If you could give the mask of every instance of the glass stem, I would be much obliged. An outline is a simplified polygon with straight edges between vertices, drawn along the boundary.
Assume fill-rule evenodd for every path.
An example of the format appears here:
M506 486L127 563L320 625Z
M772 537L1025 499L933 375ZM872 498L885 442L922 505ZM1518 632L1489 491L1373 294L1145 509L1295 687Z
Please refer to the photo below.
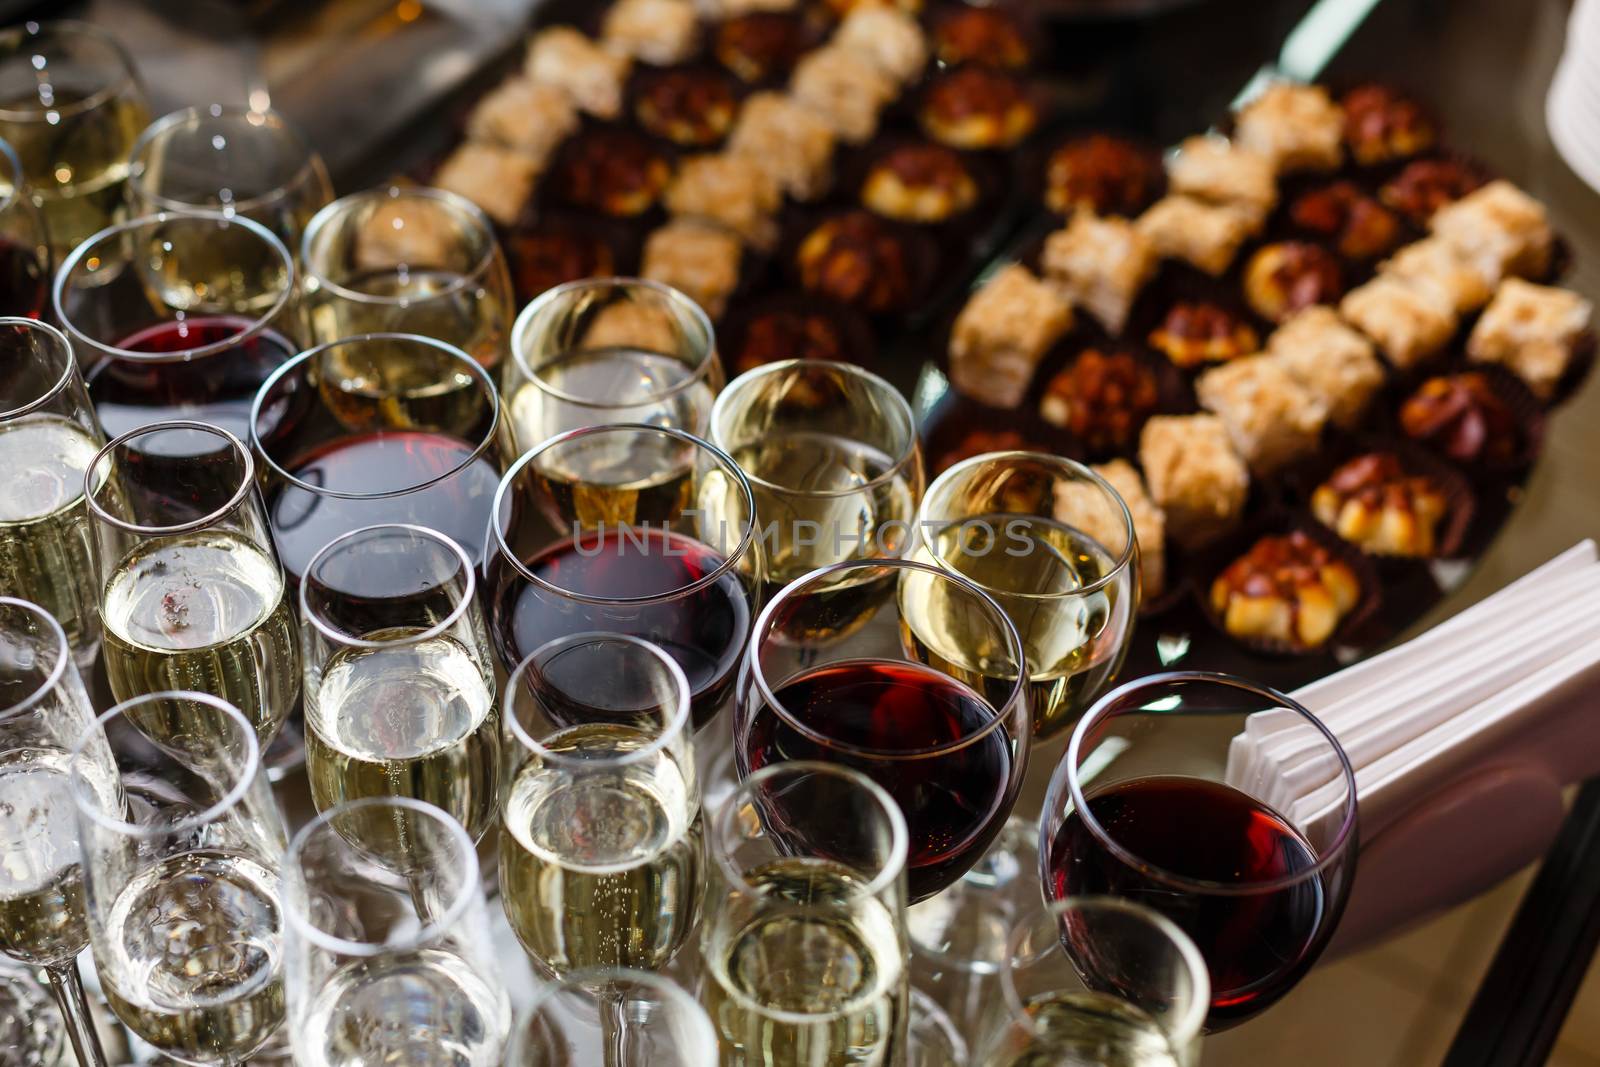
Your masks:
M628 1030L627 1014L624 1007L625 996L619 992L607 992L599 994L599 1009L605 1067L627 1067L632 1062Z
M95 1025L76 959L72 959L46 968L51 988L66 1026L68 1036L80 1067L107 1067L107 1062Z

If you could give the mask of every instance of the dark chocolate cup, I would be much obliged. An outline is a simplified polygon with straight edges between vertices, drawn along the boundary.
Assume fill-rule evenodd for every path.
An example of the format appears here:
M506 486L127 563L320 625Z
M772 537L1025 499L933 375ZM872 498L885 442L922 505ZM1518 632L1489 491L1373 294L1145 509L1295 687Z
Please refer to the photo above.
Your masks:
M554 210L525 220L502 231L501 242L507 258L518 299L525 303L544 289L534 290L527 272L519 259L525 242L542 234L558 234L596 243L604 248L611 261L611 274L622 276L636 275L639 265L639 235L630 226L618 220L596 217L576 212Z
M845 361L876 370L881 369L884 352L866 319L853 308L822 296L788 290L781 290L734 303L725 315L719 333L719 351L730 377L752 368L740 366L739 362L751 324L764 314L784 311L819 315L832 322L844 345L842 357ZM777 359L791 358L786 354L773 357Z
M1475 485L1496 485L1525 476L1542 451L1545 423L1545 409L1524 383L1511 372L1496 364L1462 364L1457 362L1397 391L1387 423L1398 436L1459 467ZM1496 395L1506 404L1516 422L1519 439L1510 457L1502 459L1451 456L1432 441L1413 438L1402 429L1399 416L1403 404L1427 378L1475 372L1483 375Z
M1160 354L1143 347L1113 340L1091 319L1078 326L1042 360L1025 401L1047 425L1055 425L1044 418L1042 408L1050 380L1059 372L1071 366L1087 349L1098 349L1107 354L1124 351L1153 376L1157 395L1156 408L1146 416L1193 413L1198 408L1191 385L1182 373ZM1142 419L1125 442L1108 442L1086 438L1064 427L1055 428L1079 443L1083 457L1090 462L1101 462L1114 458L1136 459Z
M1142 138L1103 128L1075 123L1053 124L1034 136L1032 144L1015 156L1017 172L1016 181L1022 198L1038 213L1057 220L1064 226L1070 219L1054 210L1046 203L1049 162L1056 150L1068 142L1097 134L1103 134L1129 143L1154 164L1154 183L1139 207L1140 213L1166 193L1166 180L1159 147Z
M859 207L844 208L822 206L785 212L777 255L782 278L796 289L836 300L854 308L884 331L900 330L923 323L933 311L937 285L947 266L946 257L938 241L916 227L882 218ZM903 259L907 266L908 282L906 294L892 306L875 308L859 302L844 300L835 294L805 286L798 258L800 247L811 232L829 219L858 210L874 219L901 244Z

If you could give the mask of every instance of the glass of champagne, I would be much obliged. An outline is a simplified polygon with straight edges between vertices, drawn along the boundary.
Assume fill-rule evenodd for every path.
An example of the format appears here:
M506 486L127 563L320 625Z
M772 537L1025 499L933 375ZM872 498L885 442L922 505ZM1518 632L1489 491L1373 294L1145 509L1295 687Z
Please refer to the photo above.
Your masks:
M558 285L532 300L517 317L511 340L512 356L501 379L508 406L506 454L516 456L555 435L581 427L621 423L648 423L703 435L715 396L725 381L710 320L691 297L660 283L635 278L594 278Z
M435 806L405 797L368 797L329 808L296 834L283 865L284 952L289 1028L296 1061L304 1067L366 1067L378 1064L450 1063L456 1067L499 1067L511 1019L508 998L496 972L486 903L473 844L457 821ZM368 832L374 825L403 830L403 837L388 829L375 841Z
M578 633L544 645L519 664L507 683L505 720L508 779L500 840L500 889L508 920L533 962L547 974L564 975L583 968L616 967L657 970L665 966L686 941L698 915L703 889L704 850L698 785L690 735L690 689L680 665L654 644L623 634Z
M909 1008L905 932L907 828L897 803L880 787L860 773L838 764L794 761L752 773L710 819L709 847L723 878L708 904L702 940L706 969L701 996L717 1028L723 1067L804 1067L820 1063L866 1067L900 1063L904 1055Z
M573 1064L604 1064L608 1067L704 1067L717 1061L717 1038L706 1012L689 993L670 980L650 972L620 968L581 970L544 986L518 1018L506 1059L506 1067L568 1067ZM627 1023L625 1031L614 1024L619 1013Z
M36 318L43 314L48 304L52 258L42 215L29 194L20 159L9 144L0 139L0 315Z
M0 136L17 151L30 195L45 217L53 258L58 260L87 237L116 221L124 206L124 188L131 146L150 118L146 98L128 55L113 36L83 21L24 22L0 31Z
M88 519L83 503L83 475L104 442L66 337L53 327L33 319L0 317L0 471L6 472L0 479L0 588L41 604L63 626L77 664L86 670L99 648L100 628L90 551Z
M248 435L248 410L257 390L277 366L298 351L302 329L294 263L285 245L253 220L197 209L146 216L97 233L71 251L56 274L53 292L55 314L74 344L102 426L111 437L166 418L192 418L218 425L242 438Z
M299 645L291 602L267 525L250 451L225 429L199 422L174 421L147 426L115 438L94 457L84 483L94 537L95 565L104 635L103 661L112 692L119 701L176 688L207 693L236 705L254 726L263 743L270 741L299 696L301 677ZM141 713L153 737L186 735L191 717L206 710L172 695L147 700Z
M315 806L323 813L345 802L370 797L406 797L438 806L462 825L474 842L483 836L497 812L500 763L500 733L492 655L480 606L473 563L460 546L441 533L418 526L382 525L357 530L333 540L314 557L300 585L307 773Z
M321 343L368 333L410 333L431 337L462 349L486 368L496 368L502 360L515 307L509 272L489 219L475 204L454 194L433 188L394 186L360 192L338 199L317 212L305 229L301 251L312 340Z
M915 421L909 404L895 387L876 375L847 363L804 359L767 364L737 377L719 394L711 413L710 439L734 458L751 483L767 549L767 595L820 567L847 560L902 556L911 540L911 526L925 481ZM846 629L867 619L892 589L892 582L881 582L851 591L862 600L858 617L841 619Z
M69 766L82 852L90 938L101 986L114 1013L134 1034L179 1063L236 1065L245 1062L274 1036L284 1018L279 870L285 847L286 829L262 769L256 728L236 707L202 692L164 692L126 700L103 715L74 752ZM108 744L127 805L105 804L98 784L102 766L89 756L93 745ZM171 730L168 708L188 708L182 730Z
M83 739L85 782L108 807L120 803L112 761L72 658L64 631L52 616L37 604L0 596L0 839L4 844L4 862L0 862L0 953L46 971L81 1067L104 1067L105 1062L75 959L89 941L78 833L69 786L68 769L74 747Z
M128 193L136 214L205 207L254 220L273 232L290 250L298 250L302 234L313 215L333 200L333 189L324 162L296 128L275 111L212 105L175 111L148 125L131 148Z

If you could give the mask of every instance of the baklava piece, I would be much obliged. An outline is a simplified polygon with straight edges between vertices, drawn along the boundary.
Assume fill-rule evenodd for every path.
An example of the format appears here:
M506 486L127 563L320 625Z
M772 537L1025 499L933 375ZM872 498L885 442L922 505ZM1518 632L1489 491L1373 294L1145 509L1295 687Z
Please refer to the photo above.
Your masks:
M515 232L507 241L507 251L516 288L525 301L557 285L584 278L613 276L619 272L610 246L599 237L574 228L553 227L537 228Z
M639 125L648 132L684 147L711 147L725 140L738 114L739 99L727 75L709 69L681 68L656 73L645 80L635 95L634 112Z
M1419 288L1429 291L1442 303L1460 313L1476 310L1488 301L1493 287L1477 268L1460 256L1455 247L1438 238L1428 238L1405 246L1378 268L1382 274L1402 279Z
M525 67L526 76L534 83L556 87L564 91L581 110L604 119L613 119L621 115L624 83L631 65L627 56L613 53L575 29L558 25L541 31L531 41Z
M769 363L797 359L846 361L859 354L851 352L846 331L834 317L817 311L784 308L756 314L744 325L741 342L732 354L735 373L739 374Z
M737 236L724 228L691 219L677 219L651 233L645 244L642 265L642 277L664 283L682 291L695 300L711 319L720 318L738 281L742 247Z
M1279 82L1272 85L1242 109L1235 118L1234 140L1239 146L1269 158L1279 173L1335 170L1342 162L1343 112L1322 87Z
M1050 286L1032 275L1024 266L1012 264L996 274L970 298L951 329L949 360L951 383L965 395L995 407L1012 408L1021 403L1038 364L1048 350L1071 327L1072 309Z
M1384 381L1384 371L1370 340L1344 323L1332 308L1316 305L1296 313L1273 332L1267 340L1267 353L1325 406L1330 421L1348 430L1358 424Z
M1321 237L1335 248L1339 254L1353 260L1369 260L1389 252L1401 238L1400 221L1395 214L1352 182L1339 181L1307 192L1295 199L1290 208L1291 223L1300 230Z
M603 19L602 40L612 49L646 63L663 66L681 62L693 54L697 43L697 21L695 8L691 0L616 0Z
M717 28L712 49L718 62L746 83L764 82L786 76L806 49L807 37L804 24L793 15L771 12L759 12L728 19Z
M750 159L767 172L786 193L798 200L813 200L826 191L831 177L831 164L835 143L833 128L825 119L778 92L763 92L746 99L728 143L728 152Z
M841 138L852 143L866 142L875 133L882 108L896 95L896 85L892 78L874 65L862 54L841 46L831 45L806 54L798 63L791 77L790 90L795 100L824 118Z
M1227 271L1241 246L1253 230L1254 224L1250 215L1233 207L1212 205L1187 196L1172 195L1159 200L1140 216L1136 225L1160 257L1182 259L1208 274L1217 277Z
M1205 372L1196 380L1196 394L1202 407L1214 413L1225 425L1233 443L1253 471L1267 475L1317 449L1328 411L1318 397L1270 356L1258 355L1236 360Z
M824 0L824 6L841 19L864 7L889 6L914 15L921 12L924 0Z
M1321 648L1331 639L1342 621L1356 608L1362 595L1361 582L1350 565L1305 531L1296 530L1284 535L1264 536L1215 578L1210 589L1210 604L1228 634L1241 639L1283 645L1303 652Z
M921 29L915 18L898 9L887 6L863 6L855 9L845 18L831 39L832 45L861 54L899 86L907 85L919 76L927 63L927 46Z
M884 313L904 309L913 295L913 269L904 240L883 221L864 211L847 211L824 220L802 239L795 256L802 284L808 290L825 295L869 313Z
M1158 388L1153 371L1128 352L1105 353L1093 347L1082 352L1073 362L1056 374L1048 383L1039 409L1043 420L1070 432L1095 451L1123 450L1135 440L1145 421L1156 411L1159 401Z
M1167 173L1171 192L1211 204L1232 207L1250 220L1252 231L1259 228L1277 203L1276 179L1271 158L1214 135L1201 135L1187 138L1168 162Z
M385 198L360 223L354 242L353 257L357 268L367 271L392 270L396 268L423 269L451 262L459 228L457 217L432 200L417 201Z
M935 59L947 67L970 63L1014 70L1027 66L1031 59L1031 52L1022 29L1008 13L991 7L972 6L962 2L934 15L932 30Z
M1390 452L1374 452L1356 456L1335 469L1312 493L1311 510L1317 519L1347 541L1374 555L1409 557L1431 557L1437 553L1440 525L1450 506L1444 491L1430 476L1407 474L1398 456Z
M1425 226L1437 210L1467 195L1482 186L1485 180L1477 170L1457 160L1445 159L1423 159L1408 163L1399 173L1380 188L1378 197L1382 203L1398 212L1417 226Z
M1238 522L1248 498L1249 477L1246 465L1235 450L1222 421L1213 415L1151 416L1141 431L1139 457L1152 500L1163 510L1169 534L1177 542L1188 547L1200 546L1231 530Z
M665 205L673 215L702 218L718 223L737 234L752 247L766 251L775 243L778 232L774 217L782 203L781 191L770 175L746 157L721 154L706 154L683 159L665 195Z
M1471 361L1500 363L1521 378L1536 396L1548 400L1572 359L1580 340L1588 330L1593 310L1592 302L1566 289L1536 285L1514 278L1502 283L1471 333L1466 350Z
M537 84L523 77L512 77L481 99L469 117L467 131L469 139L489 141L521 152L542 168L558 145L578 128L579 118L575 107L565 91L553 86Z
M1213 303L1181 301L1171 307L1161 323L1149 335L1148 342L1178 367L1188 369L1207 363L1227 362L1259 351L1259 340L1255 329L1240 315Z
M629 129L589 129L567 144L559 155L551 177L558 196L568 204L616 217L633 217L649 211L660 199L672 177L671 165L661 149L644 137Z
M979 193L977 182L959 154L941 145L926 143L911 143L896 146L885 152L871 165L861 189L861 200L870 210L889 218L918 223L939 223L965 212L976 203Z
M706 17L713 19L732 19L760 13L777 13L790 12L799 6L799 0L698 0L699 6Z
M940 76L928 87L920 111L920 121L927 134L942 143L963 150L1011 148L1030 135L1038 122L1038 112L1023 83L1009 74L981 66L970 65L954 69Z
M1429 222L1433 234L1454 247L1458 254L1494 283L1506 277L1540 277L1548 272L1555 240L1543 205L1506 180L1497 180L1438 210Z
M1376 165L1410 157L1433 148L1438 132L1432 121L1417 102L1386 86L1368 84L1351 89L1342 98L1344 117L1344 139L1353 158L1362 165Z
M669 310L663 306L627 300L618 300L601 307L588 323L583 335L580 350L627 348L663 354L675 354L681 349L681 331Z
M1243 289L1247 302L1258 315L1270 321L1277 322L1306 307L1334 303L1343 292L1342 274L1338 260L1321 246L1301 241L1284 241L1264 245L1252 255L1245 268L1243 279Z
M1122 218L1099 218L1090 210L1078 210L1067 227L1051 234L1046 240L1040 260L1046 277L1069 301L1082 307L1113 335L1120 334L1139 291L1155 271L1158 262L1151 241L1131 222Z
M487 142L468 141L458 146L441 165L433 178L434 186L460 195L475 204L498 223L508 225L515 221L532 195L539 168L534 160L520 152Z
M1339 304L1339 314L1375 342L1392 365L1402 369L1413 368L1439 354L1455 332L1457 318L1452 308L1433 290L1420 287L1398 277L1382 274L1349 292Z
M1046 206L1057 214L1068 215L1080 207L1086 207L1099 214L1134 216L1152 201L1160 185L1159 165L1152 155L1128 141L1102 134L1092 134L1064 142L1052 152L1047 162L1045 198Z
M1107 482L1127 506L1139 552L1140 599L1147 601L1161 595L1165 585L1165 520L1161 511L1150 499L1137 472L1127 461L1119 459L1091 468ZM1127 530L1121 511L1110 502L1100 487L1087 480L1058 482L1054 489L1053 511L1057 521L1079 531L1101 546L1112 560L1117 560L1126 546Z
M1516 415L1482 372L1466 372L1428 379L1402 404L1399 419L1402 430L1410 438L1428 444L1448 457L1463 464L1487 462L1503 465L1515 460L1522 449L1522 435Z

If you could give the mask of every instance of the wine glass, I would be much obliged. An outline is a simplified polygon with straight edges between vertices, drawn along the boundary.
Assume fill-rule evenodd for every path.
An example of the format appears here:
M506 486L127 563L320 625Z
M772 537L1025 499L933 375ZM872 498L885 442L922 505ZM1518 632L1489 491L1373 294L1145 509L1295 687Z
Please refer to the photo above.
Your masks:
M405 797L435 805L459 822L474 842L488 830L497 809L500 765L500 730L492 655L481 610L473 562L458 544L434 530L409 525L380 525L357 530L334 539L313 558L299 588L305 682L306 764L312 799L319 812L364 797Z
M700 1067L717 1062L716 1034L703 1007L677 984L650 972L621 968L581 970L541 988L529 1006L518 1016L505 1063L507 1067L566 1067L573 1064L605 1063L606 1067ZM626 1021L625 1031L615 1026L618 1014Z
M136 214L204 207L256 221L276 235L288 249L296 250L310 218L334 199L332 185L322 159L299 132L278 111L213 105L177 110L146 126L130 151L129 197Z
M715 396L724 380L711 322L694 300L665 284L636 278L595 278L571 282L551 288L530 302L516 319L511 341L512 357L501 379L509 413L504 428L507 455L516 455L560 433L591 425L646 423L703 435Z
M70 780L81 844L90 939L101 987L114 1013L134 1034L179 1063L241 1064L273 1037L284 1017L279 870L285 846L285 826L262 769L256 728L235 706L203 692L162 692L127 700L104 713L71 756ZM90 751L107 742L127 805L106 804L99 781L104 769ZM185 708L182 729L169 729L171 707Z
M111 437L168 418L191 418L212 423L244 438L251 399L273 370L297 351L302 331L292 256L280 241L255 221L199 209L145 216L99 232L70 251L54 279L54 312L76 348L100 422Z
M767 548L767 597L816 568L846 560L902 556L910 540L910 526L922 493L924 478L916 425L910 406L896 388L878 376L848 363L803 359L767 364L736 377L718 397L711 413L710 440L729 453L750 480ZM857 592L862 602L857 619L842 619L845 631L870 617L877 604L892 592L892 583L882 582Z
M90 554L88 519L82 503L84 472L104 442L66 337L53 327L29 318L0 317L0 471L6 472L0 479L0 587L40 604L62 625L78 666L87 670L99 647L100 627Z
M9 144L0 139L0 314L38 318L46 309L52 259L42 214L29 194L20 159Z
M476 566L483 560L491 507L500 474L494 443L499 413L498 395L488 372L458 348L423 336L383 334L353 337L324 344L297 355L276 370L257 394L249 415L250 441L264 468L264 487L275 541L290 579L299 581L314 554L335 537L368 525L417 522L440 530L465 548Z
M94 456L84 482L94 541L95 570L104 635L103 662L113 695L120 700L177 689L205 692L228 701L247 716L264 744L274 737L300 692L300 648L290 599L268 528L250 451L228 431L202 422L176 421L150 425L115 438ZM151 699L143 705L146 729L156 738L185 736L191 716L202 712L181 698Z
M1152 675L1112 690L1080 720L1050 784L1040 829L1040 864L1046 895L1050 900L1105 893L1141 903L1169 918L1195 942L1208 967L1212 997L1205 1027L1213 1033L1252 1017L1289 991L1315 962L1337 926L1355 873L1357 804L1354 774L1337 738L1291 698L1236 677L1199 671ZM1279 780L1258 781L1248 772L1246 726L1253 733L1263 725L1301 752L1299 794L1282 798Z
M309 321L313 341L322 343L374 332L412 333L434 338L460 348L485 367L494 368L502 360L515 307L509 273L489 220L477 206L457 195L438 189L394 186L349 194L318 211L306 228L301 247Z
M84 888L78 834L69 793L68 767L74 747L84 738L84 766L94 771L86 779L108 805L119 803L110 753L98 734L93 711L73 661L64 631L54 618L37 604L0 596L0 841L5 841L5 862L0 863L0 954L45 970L81 1067L104 1067L105 1062L75 959L90 940L84 909Z
M1046 1064L1136 1064L1142 1067L1189 1067L1198 1061L1200 1034L1211 998L1206 968L1194 943L1171 921L1141 905L1109 897L1084 896L1037 908L1018 922L1009 940L1006 964L999 975L1005 1014L995 1021L991 1012L984 1052L975 1062L983 1067L1035 1067Z
M128 54L112 35L86 22L62 20L24 23L0 30L0 136L15 149L33 202L44 213L53 258L58 260L90 235L115 222L122 211L130 148L149 120L147 101Z
M1028 690L1037 741L1058 736L1082 713L1122 666L1139 601L1138 550L1128 509L1113 487L1088 467L1063 457L1029 452L998 452L976 456L951 466L930 485L918 515L914 558L965 575L1001 603L1023 637L1030 674ZM967 654L960 632L942 632L942 613L935 607L912 621L928 626L920 637L960 663Z
M548 974L563 975L586 968L617 967L656 970L665 966L689 937L699 911L703 888L704 849L698 785L690 735L690 688L681 666L660 648L636 637L611 633L578 633L536 648L513 672L506 686L507 784L500 838L500 889L508 920L533 962Z
M982 856L1009 817L1022 783L1030 746L1025 663L1018 631L991 596L962 576L908 560L849 561L820 569L786 587L767 605L757 622L738 683L734 746L741 776L789 760L823 760L856 768L884 788L904 810L912 841L907 873L912 903L930 898L961 877ZM898 586L898 596L843 638L836 636L860 609L855 590L880 582ZM938 611L937 633L955 643L950 653L923 638L929 613Z
M793 760L752 773L711 817L707 844L723 879L707 906L702 952L707 966L701 996L718 1031L724 1067L768 1067L779 1064L896 1064L904 1055L909 1008L905 931L907 827L898 805L882 788L860 773L838 764Z
M487 911L474 845L458 823L441 809L411 798L373 796L331 807L298 832L283 863L284 955L289 1027L296 1062L306 1067L363 1067L370 1064L447 1062L458 1067L499 1067L510 1022L509 999L496 973ZM367 833L375 825L390 828L377 843Z

